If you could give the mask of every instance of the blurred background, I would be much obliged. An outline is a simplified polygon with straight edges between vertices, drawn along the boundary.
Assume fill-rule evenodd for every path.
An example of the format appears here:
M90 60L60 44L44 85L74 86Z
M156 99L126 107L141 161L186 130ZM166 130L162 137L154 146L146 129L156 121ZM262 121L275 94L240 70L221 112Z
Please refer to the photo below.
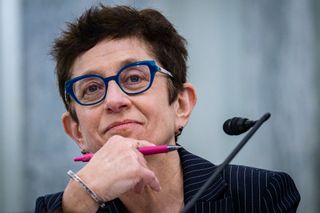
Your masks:
M82 165L72 162L72 157L81 153L74 142L65 135L60 120L64 108L58 93L54 71L54 63L49 53L53 41L65 27L65 23L72 21L86 9L99 2L111 5L125 4L141 8L150 7L159 9L188 41L189 59L189 80L196 86L198 97L198 102L191 119L180 139L180 143L190 151L217 164L221 163L244 136L226 136L222 130L222 125L225 120L234 116L242 116L258 120L266 111L272 114L271 118L257 133L232 162L234 164L241 164L273 170L286 171L294 179L302 197L298 212L320 212L320 183L316 180L320 179L320 112L319 108L320 92L320 57L320 0L205 0L197 1L187 0L173 1L169 0L103 1L73 0L0 0L0 176L0 211L5 213L32 212L38 196L63 190L69 179L65 173L70 169L77 171Z

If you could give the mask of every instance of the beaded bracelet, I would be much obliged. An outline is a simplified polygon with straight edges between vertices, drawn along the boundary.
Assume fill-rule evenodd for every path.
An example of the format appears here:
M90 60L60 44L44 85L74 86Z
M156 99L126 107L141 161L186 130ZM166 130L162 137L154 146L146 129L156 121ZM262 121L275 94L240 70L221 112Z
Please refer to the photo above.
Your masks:
M105 207L105 204L103 200L93 191L81 180L79 176L76 175L73 171L69 170L67 173L70 178L75 181L79 183L82 188L85 189L85 190L91 197L94 201L98 203L101 208Z

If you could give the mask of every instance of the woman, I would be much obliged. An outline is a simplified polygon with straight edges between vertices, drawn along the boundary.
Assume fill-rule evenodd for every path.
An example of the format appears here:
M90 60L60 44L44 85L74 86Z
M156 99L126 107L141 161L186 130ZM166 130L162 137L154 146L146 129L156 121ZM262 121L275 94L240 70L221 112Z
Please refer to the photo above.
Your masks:
M196 101L196 95L193 86L186 82L186 66L187 52L184 39L179 35L169 21L157 11L149 9L139 11L129 7L105 7L101 5L88 10L56 40L53 51L57 64L56 68L60 92L67 110L61 118L65 131L78 145L83 152L95 153L93 157L78 173L69 172L71 179L63 192L40 197L37 201L36 212L51 212L55 211L76 212L179 212L192 197L215 169L213 164L190 153L182 148L177 151L145 156L139 151L140 147L160 145L176 145L177 138L188 121ZM287 174L230 165L206 191L191 210L191 212L263 212L270 209L276 209L284 211L295 211L300 198L292 180ZM270 183L279 183L270 194ZM250 190L245 186L251 186ZM281 197L277 196L281 191Z

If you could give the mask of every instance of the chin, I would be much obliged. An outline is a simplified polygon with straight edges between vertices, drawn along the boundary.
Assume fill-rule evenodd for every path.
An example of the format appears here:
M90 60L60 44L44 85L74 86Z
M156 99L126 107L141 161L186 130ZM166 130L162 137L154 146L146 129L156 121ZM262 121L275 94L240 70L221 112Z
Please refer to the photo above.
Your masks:
M138 133L140 132L124 129L121 130L113 131L108 134L108 138L113 137L111 136L117 135L128 138L131 138L139 140L146 140L146 138L142 136L144 134Z

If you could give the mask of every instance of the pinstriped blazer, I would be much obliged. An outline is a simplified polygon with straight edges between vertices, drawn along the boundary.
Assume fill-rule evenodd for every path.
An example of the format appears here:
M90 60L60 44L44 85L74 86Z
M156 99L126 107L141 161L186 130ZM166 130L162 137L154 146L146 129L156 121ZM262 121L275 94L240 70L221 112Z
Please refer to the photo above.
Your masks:
M191 213L226 213L230 212L241 213L274 212L296 212L300 199L299 193L292 179L286 173L269 171L250 167L233 165L228 165L218 178L210 185L189 211ZM182 148L179 151L184 177L184 203L190 201L195 194L215 170L217 166L197 156L190 153ZM37 198L35 211L36 213L49 212L61 212L62 200L63 191L59 193L51 194ZM98 209L97 212L106 213L127 212L126 208L118 198L114 200L106 203L106 207Z

